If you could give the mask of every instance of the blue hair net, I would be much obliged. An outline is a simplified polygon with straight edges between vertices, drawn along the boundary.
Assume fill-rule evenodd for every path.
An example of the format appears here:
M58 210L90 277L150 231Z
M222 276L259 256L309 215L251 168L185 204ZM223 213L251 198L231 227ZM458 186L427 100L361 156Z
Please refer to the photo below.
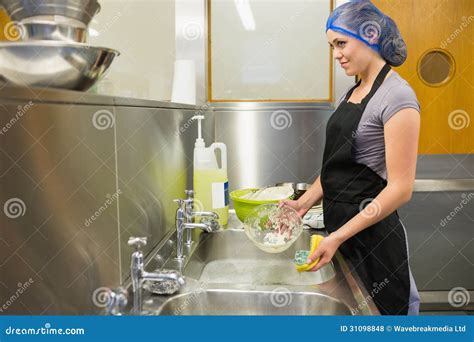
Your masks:
M337 32L353 37L361 41L379 53L384 60L389 64L393 66L398 66L404 63L407 57L407 52L406 45L399 31L395 22L389 17L384 14L373 4L368 0L358 0L345 3L335 9L330 15L326 24L326 31L330 29Z

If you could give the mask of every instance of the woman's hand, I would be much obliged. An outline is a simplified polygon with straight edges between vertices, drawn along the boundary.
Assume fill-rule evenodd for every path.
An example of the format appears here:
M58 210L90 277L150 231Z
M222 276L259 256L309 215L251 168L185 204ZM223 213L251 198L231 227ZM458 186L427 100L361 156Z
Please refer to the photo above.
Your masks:
M300 217L303 217L306 213L308 210L308 209L303 207L297 200L281 200L278 205L280 207L285 206L289 207L293 209L297 212Z
M331 234L324 238L319 244L317 248L312 255L308 256L307 264L311 264L315 260L319 258L319 262L309 271L316 271L318 270L330 262L341 243L341 241L333 235Z

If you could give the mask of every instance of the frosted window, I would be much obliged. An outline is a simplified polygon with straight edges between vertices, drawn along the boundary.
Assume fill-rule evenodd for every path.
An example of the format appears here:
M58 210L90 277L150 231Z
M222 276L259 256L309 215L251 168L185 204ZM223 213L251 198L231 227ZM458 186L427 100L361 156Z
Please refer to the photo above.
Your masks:
M210 16L210 48L209 52L210 82L210 93L212 101L258 100L329 101L331 96L331 66L330 62L331 56L325 33L325 23L330 11L330 0L286 1L252 0L210 0L209 12Z

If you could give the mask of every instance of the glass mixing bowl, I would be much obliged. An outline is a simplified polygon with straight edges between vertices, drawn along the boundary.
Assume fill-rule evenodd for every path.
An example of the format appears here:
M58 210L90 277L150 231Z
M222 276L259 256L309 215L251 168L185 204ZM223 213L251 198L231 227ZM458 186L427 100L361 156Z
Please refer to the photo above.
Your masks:
M248 215L244 222L244 228L246 233L249 238L257 247L266 252L273 253L279 253L284 251L290 247L299 237L303 230L302 220L295 210L289 207L284 206L279 208L277 203L271 204L263 204L253 209Z

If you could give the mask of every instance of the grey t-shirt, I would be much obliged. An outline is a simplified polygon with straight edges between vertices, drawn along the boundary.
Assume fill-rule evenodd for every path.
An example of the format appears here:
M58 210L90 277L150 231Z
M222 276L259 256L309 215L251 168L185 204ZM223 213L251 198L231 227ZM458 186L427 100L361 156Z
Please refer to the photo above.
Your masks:
M355 162L366 165L374 171L384 179L387 179L385 155L384 126L391 117L402 109L409 108L413 108L420 113L420 107L415 93L408 83L394 71L382 84L368 103L360 121L356 132L353 132L354 142L354 147L352 152ZM338 101L338 105L342 102L350 89L348 89Z

